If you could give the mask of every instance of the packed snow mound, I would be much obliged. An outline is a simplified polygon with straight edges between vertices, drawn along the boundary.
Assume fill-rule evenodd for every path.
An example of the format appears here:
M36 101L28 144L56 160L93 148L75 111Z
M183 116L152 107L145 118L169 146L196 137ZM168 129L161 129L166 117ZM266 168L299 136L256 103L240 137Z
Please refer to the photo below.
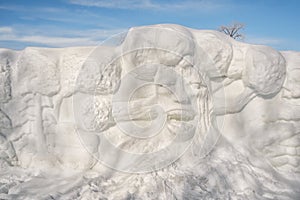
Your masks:
M300 81L300 52L280 52L266 46L248 44L236 41L217 31L192 29L170 23L132 28L126 33L113 37L97 47L47 48L29 47L20 51L0 48L0 199L187 199L300 199Z

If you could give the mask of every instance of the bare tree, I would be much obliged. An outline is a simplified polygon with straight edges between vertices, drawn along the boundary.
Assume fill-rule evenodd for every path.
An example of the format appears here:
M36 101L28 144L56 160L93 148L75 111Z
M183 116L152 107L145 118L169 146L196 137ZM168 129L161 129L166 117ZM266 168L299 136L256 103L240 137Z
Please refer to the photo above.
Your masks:
M242 40L244 39L244 35L241 33L239 32L244 28L244 24L240 23L234 23L234 24L227 26L223 26L219 27L218 31L222 32L231 37L234 39L238 40Z

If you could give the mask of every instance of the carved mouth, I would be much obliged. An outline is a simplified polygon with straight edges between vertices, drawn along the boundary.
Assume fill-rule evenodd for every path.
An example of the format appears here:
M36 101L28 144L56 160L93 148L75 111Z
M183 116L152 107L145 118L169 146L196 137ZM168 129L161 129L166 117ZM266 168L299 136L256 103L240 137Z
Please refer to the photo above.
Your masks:
M192 110L178 109L173 109L175 110L171 110L167 112L167 116L168 120L173 121L192 121L195 117L195 115L193 111Z
M170 132L175 135L176 135L176 140L182 142L186 141L192 138L194 134L195 128L196 128L193 122L195 118L195 114L192 110L178 109L173 109L175 110L168 111L167 114L167 121L168 119L167 127Z

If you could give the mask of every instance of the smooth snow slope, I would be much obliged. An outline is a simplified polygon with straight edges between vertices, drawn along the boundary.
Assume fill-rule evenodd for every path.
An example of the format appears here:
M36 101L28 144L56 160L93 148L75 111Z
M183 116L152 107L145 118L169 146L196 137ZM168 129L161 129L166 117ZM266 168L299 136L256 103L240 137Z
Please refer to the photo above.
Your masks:
M83 47L54 49L29 47L21 51L0 48L0 199L186 199L300 199L300 52L279 52L269 47L238 42L219 32L206 30L195 30L176 25L164 24L132 28L126 33L110 38L98 47Z

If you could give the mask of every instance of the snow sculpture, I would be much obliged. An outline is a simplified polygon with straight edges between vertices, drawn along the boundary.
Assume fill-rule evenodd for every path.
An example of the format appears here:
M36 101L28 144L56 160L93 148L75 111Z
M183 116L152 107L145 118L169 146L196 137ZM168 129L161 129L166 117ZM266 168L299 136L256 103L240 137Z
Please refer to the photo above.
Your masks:
M219 32L204 30L195 30L176 25L165 24L134 28L95 47L80 47L56 49L30 47L20 51L0 49L1 72L0 77L0 199L300 199L300 167L300 123L300 85L298 80L300 73L300 52L280 52L268 47L237 42Z

